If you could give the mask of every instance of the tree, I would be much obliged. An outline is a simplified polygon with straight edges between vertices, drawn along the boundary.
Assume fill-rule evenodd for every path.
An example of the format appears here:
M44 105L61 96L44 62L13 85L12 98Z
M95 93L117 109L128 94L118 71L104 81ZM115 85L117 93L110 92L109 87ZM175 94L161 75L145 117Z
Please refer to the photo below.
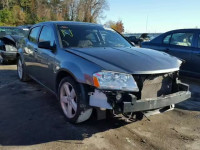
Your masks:
M13 25L13 19L12 12L11 11L7 9L2 9L4 10L0 10L0 24L3 25Z
M1 18L0 23L2 24L11 25L30 24L34 24L42 21L53 20L67 20L76 21L93 22L97 22L99 18L103 17L102 16L102 12L106 9L108 8L107 1L108 0L0 0L0 11ZM9 19L12 18L11 20Z
M69 19L69 20L74 21L78 20L77 19L77 14L79 2L78 0L70 0L70 2L68 4L68 11L69 15L68 13Z
M122 20L120 20L116 22L112 21L109 21L104 24L106 25L104 26L109 27L115 30L120 33L123 33L124 31L124 26Z
M107 1L105 0L63 0L61 5L64 6L62 10L64 13L63 18L68 19L66 20L76 21L93 22L97 22L99 18L103 17L102 16L102 12L106 9L108 8Z
M82 15L80 13L78 14L82 16L78 16L80 21L89 22L97 22L97 19L103 17L101 16L103 11L108 8L107 1L105 0L80 0L79 5L79 11L83 12L82 13Z
M3 9L9 9L9 0L1 0L0 4Z
M12 15L14 20L14 24L18 26L21 25L23 25L25 22L25 14L20 7L21 6L15 5L12 10Z

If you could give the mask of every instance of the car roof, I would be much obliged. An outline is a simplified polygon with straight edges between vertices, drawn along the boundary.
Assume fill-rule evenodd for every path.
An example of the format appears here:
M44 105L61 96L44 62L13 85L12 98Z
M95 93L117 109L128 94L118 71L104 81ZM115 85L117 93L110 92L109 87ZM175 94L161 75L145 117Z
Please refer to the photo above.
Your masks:
M172 30L165 33L174 32L185 32L192 31L190 32L200 31L200 29L198 28L190 28L186 29L180 29Z
M95 26L103 26L98 24L93 23L83 22L69 21L49 21L47 22L43 22L36 24L31 27L34 27L40 25L48 25L52 24L57 25L80 25Z
M163 38L165 38L167 35L180 32L180 33L183 32L194 32L192 33L196 32L200 32L200 29L198 28L190 28L186 29L178 29L169 31L162 34L150 41L153 43L158 43L162 42Z

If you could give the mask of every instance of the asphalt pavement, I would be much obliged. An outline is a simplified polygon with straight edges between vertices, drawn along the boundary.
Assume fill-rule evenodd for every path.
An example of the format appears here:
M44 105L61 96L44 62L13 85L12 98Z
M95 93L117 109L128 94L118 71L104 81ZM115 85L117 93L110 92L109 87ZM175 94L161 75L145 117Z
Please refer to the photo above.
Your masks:
M62 149L139 149L190 149L199 150L200 144L200 83L198 80L187 78L183 78L182 80L190 85L190 89L192 92L192 97L191 99L177 105L175 110L161 114L149 117L150 121L146 119L139 121L130 123L120 118L115 118L108 120L102 120L98 121L94 118L93 118L86 122L78 125L74 125L67 122L60 108L59 103L53 95L37 83L33 81L25 83L18 81L15 65L0 65L0 150L15 149L23 150L21 149L51 149L55 150Z

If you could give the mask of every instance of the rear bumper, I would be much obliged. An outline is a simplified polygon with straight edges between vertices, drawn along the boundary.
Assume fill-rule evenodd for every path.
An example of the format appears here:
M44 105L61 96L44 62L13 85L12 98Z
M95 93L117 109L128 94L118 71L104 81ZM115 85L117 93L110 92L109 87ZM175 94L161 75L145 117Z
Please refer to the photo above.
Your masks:
M1 50L0 49L0 54L4 60L16 60L17 56L16 58L17 55L17 52L9 52Z
M143 111L152 110L168 106L173 105L171 104L176 104L188 99L191 97L191 92L189 90L189 86L185 84L179 83L179 91L175 93L167 95L167 96L160 97L152 99L138 100L132 100L132 102L123 102L123 112L125 113L130 112L134 112Z

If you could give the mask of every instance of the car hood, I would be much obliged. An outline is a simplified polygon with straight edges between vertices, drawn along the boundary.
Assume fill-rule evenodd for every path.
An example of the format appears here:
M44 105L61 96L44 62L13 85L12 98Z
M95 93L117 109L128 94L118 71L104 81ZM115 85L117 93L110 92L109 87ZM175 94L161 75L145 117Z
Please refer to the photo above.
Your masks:
M67 49L71 52L100 66L105 70L120 72L135 74L145 74L162 73L171 72L179 70L182 61L166 53L148 49L138 48L133 47L129 48L73 48Z

